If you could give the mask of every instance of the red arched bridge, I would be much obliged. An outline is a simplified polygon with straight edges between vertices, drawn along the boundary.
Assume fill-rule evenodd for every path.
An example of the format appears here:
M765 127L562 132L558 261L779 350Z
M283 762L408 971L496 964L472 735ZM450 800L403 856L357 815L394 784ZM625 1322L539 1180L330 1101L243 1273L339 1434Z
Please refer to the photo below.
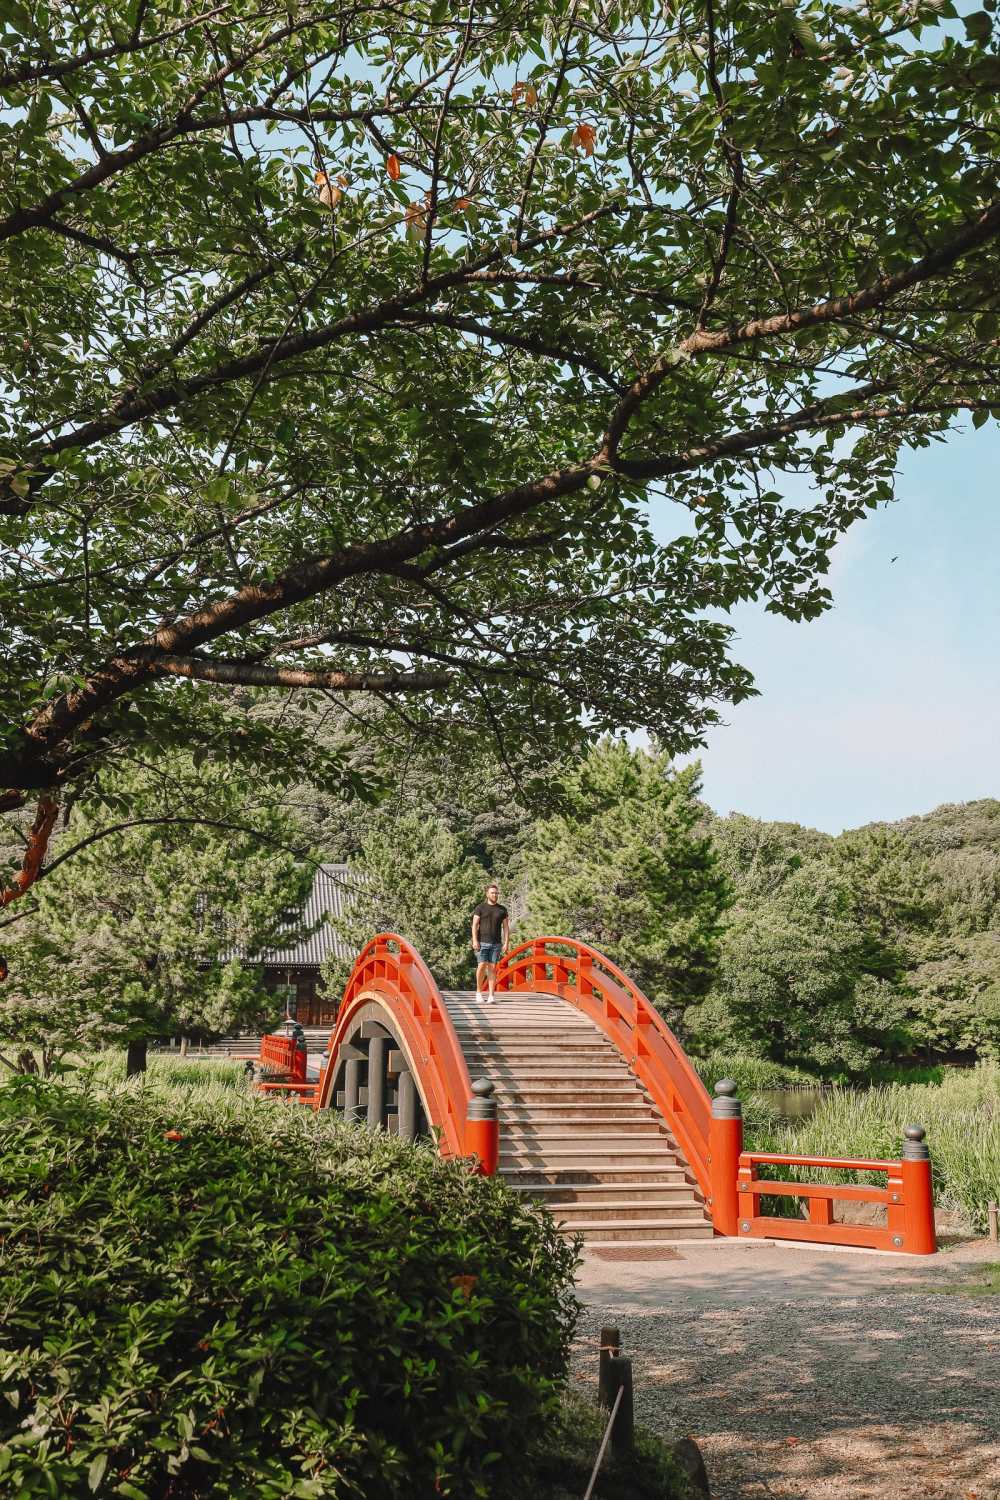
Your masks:
M395 1131L404 1138L432 1135L443 1155L474 1158L479 1172L500 1174L514 1191L544 1203L567 1229L593 1243L760 1236L926 1254L936 1250L929 1156L919 1127L908 1127L900 1160L833 1159L745 1151L735 1083L722 1079L711 1098L674 1034L648 1000L615 964L585 944L561 937L539 937L511 951L497 967L497 1001L486 1006L471 992L440 989L418 952L397 934L379 934L366 945L355 962L318 1077L309 1080L304 1043L291 1034L264 1037L259 1060L262 1091L280 1093L318 1109L335 1108L352 1120ZM881 1205L880 1225L834 1222L835 1200ZM884 1175L884 1185L818 1181L821 1174L846 1169ZM798 1217L783 1217L765 1210L781 1197L803 1204ZM790 1169L809 1169L808 1179L787 1180ZM784 1168L781 1181L763 1174Z

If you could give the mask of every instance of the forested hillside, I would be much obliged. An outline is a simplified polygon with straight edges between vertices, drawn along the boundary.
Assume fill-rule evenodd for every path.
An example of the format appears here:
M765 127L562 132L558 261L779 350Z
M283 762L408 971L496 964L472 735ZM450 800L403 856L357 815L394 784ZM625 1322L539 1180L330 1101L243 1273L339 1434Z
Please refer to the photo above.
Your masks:
M1000 802L990 799L949 806L893 824L874 824L833 837L793 824L767 823L736 814L709 820L710 837L732 885L734 899L721 945L718 979L708 999L685 1018L697 1041L738 1041L768 1055L834 1073L861 1073L893 1058L930 1060L992 1054L1000 1044Z
M766 822L737 813L717 817L699 799L698 770L674 771L668 758L605 741L561 775L541 816L529 816L512 771L483 762L442 776L414 765L392 798L366 810L352 827L325 825L337 844L329 856L373 865L372 911L356 912L351 935L370 919L389 926L394 913L419 945L448 956L448 983L468 979L467 915L426 894L471 889L482 870L499 877L518 939L544 929L570 931L615 957L647 990L695 1052L735 1047L831 1077L861 1077L898 1064L971 1059L1000 1051L1000 800L951 805L893 824L875 823L836 837L790 823ZM406 848L405 870L391 853L396 822ZM439 866L444 850L453 851L448 871Z

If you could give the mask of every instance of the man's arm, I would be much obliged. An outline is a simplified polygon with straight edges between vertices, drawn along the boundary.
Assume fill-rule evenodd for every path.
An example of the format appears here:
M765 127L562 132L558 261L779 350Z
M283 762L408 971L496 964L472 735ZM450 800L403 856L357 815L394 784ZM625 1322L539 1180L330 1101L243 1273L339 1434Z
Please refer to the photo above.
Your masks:
M509 945L509 937L510 927L509 916L505 916L503 920L501 932L502 949L505 951Z
M479 944L479 932L480 918L478 913L474 913L472 919L471 935L472 941L472 946L474 950L478 948Z

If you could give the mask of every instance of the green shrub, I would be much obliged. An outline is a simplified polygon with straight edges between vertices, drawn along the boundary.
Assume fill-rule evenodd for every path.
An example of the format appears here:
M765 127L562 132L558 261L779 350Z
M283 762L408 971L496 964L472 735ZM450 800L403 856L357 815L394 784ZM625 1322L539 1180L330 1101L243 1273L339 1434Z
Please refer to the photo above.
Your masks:
M500 1182L471 1176L464 1164L288 1105L254 1101L227 1087L133 1085L102 1093L92 1085L17 1079L0 1088L0 1270L5 1308L0 1340L0 1491L9 1495L174 1500L307 1497L500 1496L516 1488L526 1443L538 1440L558 1399L577 1307L570 1290L576 1251L557 1235L550 1218L518 1204Z
M1000 1197L1000 1065L986 1063L969 1070L947 1069L941 1084L891 1085L862 1091L834 1089L807 1121L780 1124L756 1116L747 1128L748 1149L817 1155L899 1159L904 1126L915 1123L925 1127L932 1163L937 1203L961 1213L975 1230L985 1231L987 1201ZM835 1174L816 1172L811 1176L828 1180L866 1181L884 1185L884 1174ZM793 1170L774 1174L789 1179L808 1174Z
M531 1500L577 1500L585 1492L608 1420L608 1413L577 1390L568 1389L547 1431L543 1448L529 1455L529 1469L532 1479ZM618 1460L609 1446L594 1489L595 1500L693 1500L698 1493L665 1442L637 1426L633 1454Z

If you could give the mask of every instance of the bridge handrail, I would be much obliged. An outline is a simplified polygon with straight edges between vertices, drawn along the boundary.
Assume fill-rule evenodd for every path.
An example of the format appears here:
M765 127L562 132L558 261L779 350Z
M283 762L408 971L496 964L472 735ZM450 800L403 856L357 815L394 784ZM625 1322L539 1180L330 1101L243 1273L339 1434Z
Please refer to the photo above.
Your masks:
M935 1253L936 1239L931 1166L921 1127L907 1127L903 1156L897 1160L808 1156L789 1153L739 1151L736 1190L736 1219L739 1235L795 1240L919 1254ZM852 1170L887 1174L884 1186L760 1178L759 1166L794 1167L826 1171ZM885 1209L885 1225L866 1225L833 1222L833 1204L837 1201L876 1204ZM790 1219L761 1213L762 1197L796 1198L806 1201L808 1220Z
M615 963L589 945L567 937L547 935L532 939L507 954L498 965L496 985L499 992L520 989L556 994L576 1006L614 1042L663 1115L707 1200L711 1199L709 1135L711 1108L710 1096L678 1040L651 1003ZM550 951L556 948L571 950L568 954Z
M848 1170L890 1172L899 1169L899 1162L874 1159L824 1157L793 1154L744 1151L741 1155L741 1161L747 1164L792 1166L833 1170Z
M473 1089L462 1049L436 982L417 950L397 933L379 933L359 953L348 980L329 1045L328 1060L318 1091L317 1106L326 1108L339 1066L339 1048L353 1032L357 1012L374 994L392 1015L416 1066L430 1126L439 1133L442 1155L466 1155L466 1120Z
M304 1082L306 1075L306 1052L303 1047L299 1047L294 1037L280 1034L268 1034L261 1038L257 1061L264 1067L272 1067L287 1074L290 1080L297 1083Z

